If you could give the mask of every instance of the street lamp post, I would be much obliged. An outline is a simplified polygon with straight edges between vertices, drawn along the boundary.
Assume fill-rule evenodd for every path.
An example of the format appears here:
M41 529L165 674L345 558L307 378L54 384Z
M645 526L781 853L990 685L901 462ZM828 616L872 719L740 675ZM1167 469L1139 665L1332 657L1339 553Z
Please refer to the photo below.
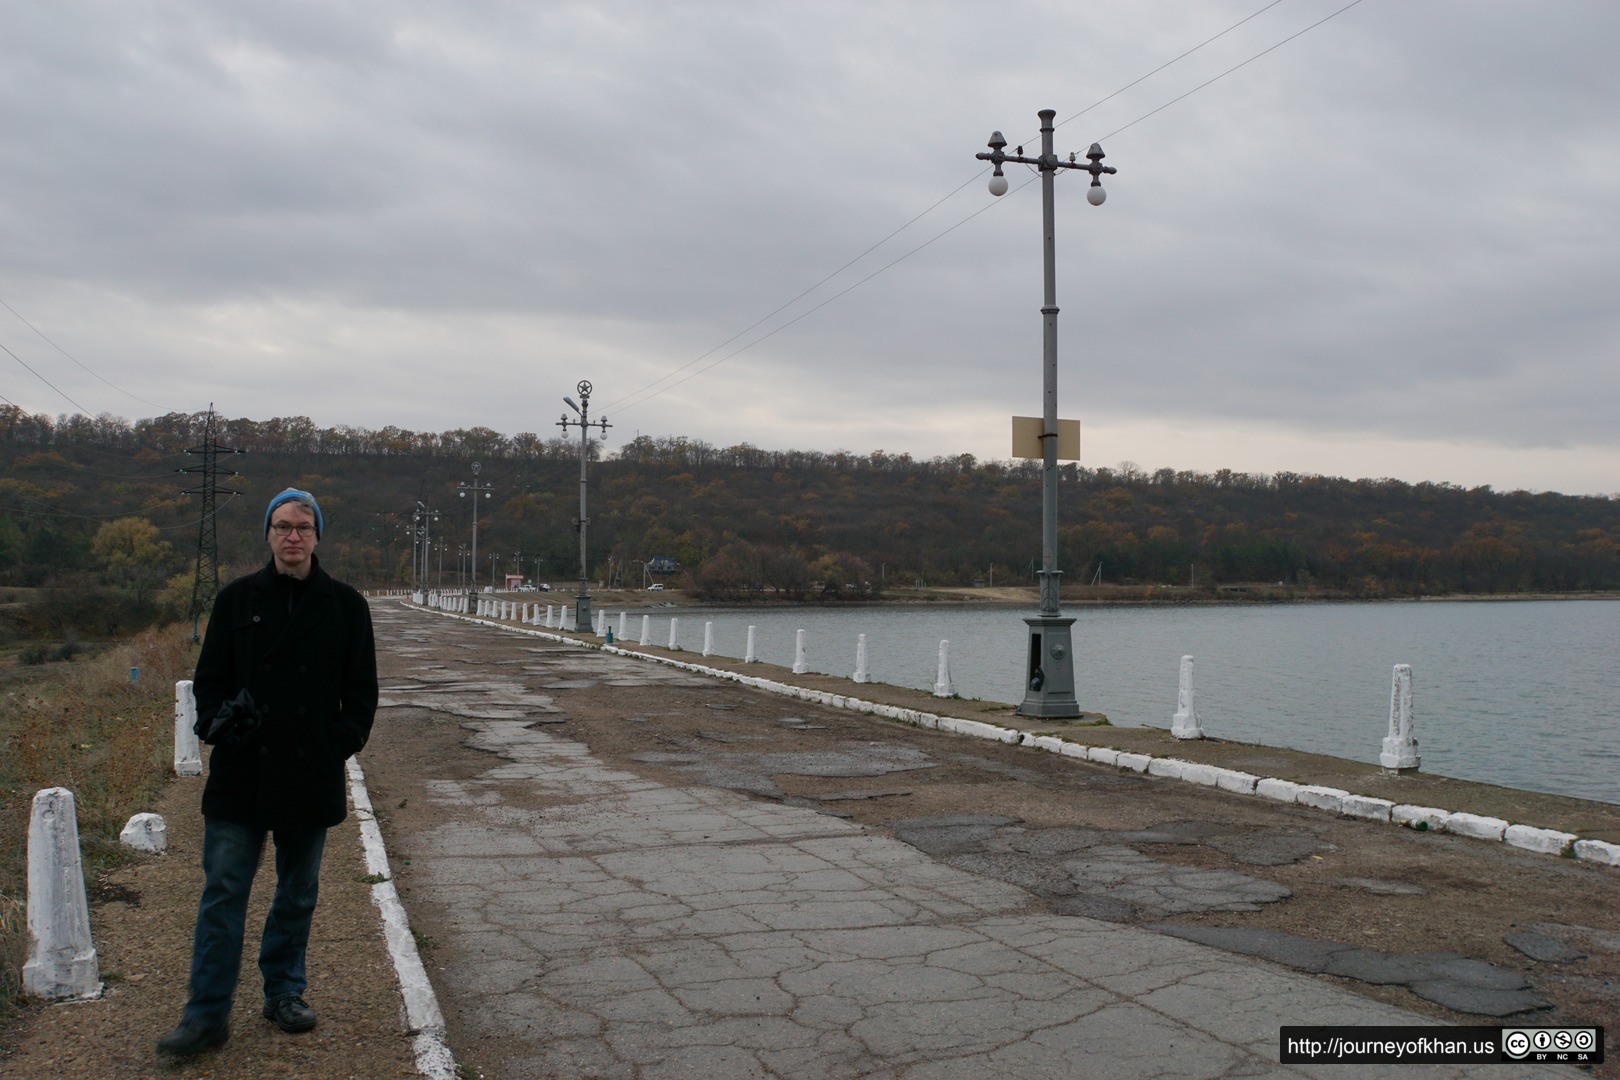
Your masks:
M582 380L575 386L581 400L577 403L565 395L564 402L578 414L578 420L572 420L564 413L557 425L566 431L571 426L579 426L581 436L578 527L579 537L579 589L576 599L575 626L585 628L591 626L591 610L587 574L587 531L588 527L587 498L588 431L592 424L588 419L589 398L593 388L589 381ZM596 422L604 437L609 425L605 417Z
M471 541L469 568L468 611L476 611L476 552L478 519L477 502L480 495L487 500L491 497L492 485L486 482L480 485L478 478L482 463L473 462L471 467L473 476L471 483L463 482L458 485L458 497L466 498L471 495L470 503L472 508Z
M431 525L439 520L439 512L426 507L421 501L417 501L413 513L413 591L425 592L428 586L429 568L429 558L431 547Z
M1054 175L1062 168L1088 172L1093 178L1087 201L1100 206L1106 197L1099 175L1116 173L1114 168L1100 164L1104 154L1099 144L1092 144L1082 165L1071 152L1065 163L1053 152L1054 110L1039 110L1041 124L1041 155L1037 158L1025 157L1021 146L1010 156L1003 151L1007 143L999 131L993 132L988 144L990 151L977 153L977 159L991 162L994 170L988 186L992 196L1004 195L1009 188L1001 166L1008 161L1037 167L1042 184L1044 285L1043 320L1044 402L1041 440L1043 449L1043 567L1040 573L1040 613L1026 618L1028 641L1025 698L1017 709L1018 715L1048 717L1075 717L1080 715L1074 689L1071 628L1075 618L1062 616L1060 605L1061 572L1057 568L1056 500L1058 481L1057 348L1057 314L1055 275Z

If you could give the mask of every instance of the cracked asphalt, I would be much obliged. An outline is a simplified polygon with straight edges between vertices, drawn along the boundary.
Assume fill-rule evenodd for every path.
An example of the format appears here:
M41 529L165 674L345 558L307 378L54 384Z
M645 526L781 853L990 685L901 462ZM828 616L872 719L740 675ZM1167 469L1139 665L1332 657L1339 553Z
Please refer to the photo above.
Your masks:
M374 604L384 704L363 761L395 875L459 1061L492 1077L1226 1077L1343 1075L1342 1069L1277 1064L1279 1024L1390 1025L1620 1022L1620 873L1453 836L1427 835L911 727L780 697L656 664L382 602ZM1355 1075L1526 1076L1523 1067L1357 1066Z

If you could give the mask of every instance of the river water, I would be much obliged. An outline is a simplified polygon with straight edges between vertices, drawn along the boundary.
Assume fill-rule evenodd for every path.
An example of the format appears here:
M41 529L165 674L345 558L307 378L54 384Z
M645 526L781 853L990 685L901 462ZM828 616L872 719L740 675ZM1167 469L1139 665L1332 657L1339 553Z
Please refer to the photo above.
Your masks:
M1620 804L1620 719L1612 694L1620 651L1620 602L1574 600L1072 608L1076 694L1082 709L1104 713L1116 725L1169 727L1176 706L1180 656L1195 656L1197 709L1205 732L1212 737L1298 749L1376 764L1387 729L1392 669L1399 662L1413 667L1414 723L1424 772ZM628 637L639 640L642 613L651 615L651 644L667 644L671 616L679 617L678 642L683 650L702 651L705 622L713 622L716 654L743 657L748 626L755 625L759 659L786 667L793 664L796 630L805 629L809 669L848 677L855 669L857 634L867 634L868 666L873 681L932 690L940 640L950 641L950 674L960 697L1020 703L1027 632L1021 608L952 605L921 607L630 609ZM619 608L609 610L617 633Z

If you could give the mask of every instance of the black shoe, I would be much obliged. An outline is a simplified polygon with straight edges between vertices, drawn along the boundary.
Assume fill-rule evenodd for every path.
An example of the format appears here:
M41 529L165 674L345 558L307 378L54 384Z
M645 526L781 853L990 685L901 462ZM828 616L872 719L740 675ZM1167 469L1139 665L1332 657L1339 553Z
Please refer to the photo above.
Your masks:
M157 1042L157 1051L178 1056L190 1056L221 1046L227 1041L229 1033L227 1024L222 1022L212 1025L190 1020L182 1020L176 1028Z
M301 1033L316 1027L317 1015L299 996L294 995L266 1003L263 1010L264 1017L274 1022L284 1033Z

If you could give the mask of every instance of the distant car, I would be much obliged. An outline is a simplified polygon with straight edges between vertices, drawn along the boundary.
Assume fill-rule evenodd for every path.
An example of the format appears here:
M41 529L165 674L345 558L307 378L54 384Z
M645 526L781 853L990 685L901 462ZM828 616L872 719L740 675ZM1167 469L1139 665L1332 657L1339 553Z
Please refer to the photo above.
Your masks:
M662 591L666 588L663 583L654 583L648 586L648 591Z
M542 583L537 586L538 591L552 592L552 587L546 583Z

